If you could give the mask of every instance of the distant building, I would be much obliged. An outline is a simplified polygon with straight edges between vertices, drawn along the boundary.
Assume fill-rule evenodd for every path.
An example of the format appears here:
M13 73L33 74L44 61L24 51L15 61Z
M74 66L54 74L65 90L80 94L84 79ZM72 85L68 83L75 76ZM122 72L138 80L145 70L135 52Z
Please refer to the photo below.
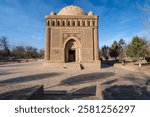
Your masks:
M66 68L80 69L81 68L100 68L100 64L98 50L98 16L95 16L93 12L90 11L87 15L85 12L82 8L75 6L71 5L71 6L64 7L64 8L60 10L58 14L54 13L56 12L51 12L49 16L46 16L46 37L45 58L45 64L47 67ZM68 67L69 65L70 63L70 68Z

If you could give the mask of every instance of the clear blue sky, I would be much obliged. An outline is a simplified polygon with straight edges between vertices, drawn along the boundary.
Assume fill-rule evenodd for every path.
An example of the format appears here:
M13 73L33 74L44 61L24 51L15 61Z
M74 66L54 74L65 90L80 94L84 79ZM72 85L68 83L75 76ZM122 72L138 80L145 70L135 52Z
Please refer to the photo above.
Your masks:
M101 47L104 45L111 45L114 40L118 40L121 38L125 39L127 43L130 42L131 38L135 35L143 36L147 36L148 35L145 31L144 26L144 19L145 15L139 8L140 5L142 5L146 4L145 0L0 0L0 36L7 36L9 40L10 45L31 45L38 48L39 49L44 48L45 38L45 15L49 15L51 11L55 11L57 13L64 7L72 4L80 7L88 13L89 11L93 11L95 14L99 16L99 46Z

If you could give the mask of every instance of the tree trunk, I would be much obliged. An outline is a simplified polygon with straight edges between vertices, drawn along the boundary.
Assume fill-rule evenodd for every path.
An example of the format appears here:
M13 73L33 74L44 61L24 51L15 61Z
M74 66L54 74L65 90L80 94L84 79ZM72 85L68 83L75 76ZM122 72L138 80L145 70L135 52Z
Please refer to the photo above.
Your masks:
M139 58L139 67L142 67L141 60Z

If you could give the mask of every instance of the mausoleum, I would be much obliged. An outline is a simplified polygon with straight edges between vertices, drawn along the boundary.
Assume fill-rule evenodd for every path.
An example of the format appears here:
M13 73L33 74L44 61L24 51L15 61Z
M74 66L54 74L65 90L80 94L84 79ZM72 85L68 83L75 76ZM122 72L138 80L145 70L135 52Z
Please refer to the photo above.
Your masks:
M52 11L49 16L45 16L46 22L46 32L45 59L44 66L51 68L75 69L77 69L100 68L100 64L98 50L99 50L98 43L98 16L95 16L93 12L91 10L88 14L81 8L80 7L71 5L63 8L57 13L56 13Z

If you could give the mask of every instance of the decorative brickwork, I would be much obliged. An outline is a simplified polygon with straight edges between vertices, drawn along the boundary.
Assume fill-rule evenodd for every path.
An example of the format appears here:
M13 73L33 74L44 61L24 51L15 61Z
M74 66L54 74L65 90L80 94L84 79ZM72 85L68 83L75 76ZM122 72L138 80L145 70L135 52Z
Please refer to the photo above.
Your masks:
M98 16L95 16L93 12L90 11L88 14L82 9L80 7L74 6L69 6L65 7L61 10L60 10L58 14L51 12L50 15L45 17L46 19L46 39L45 56L45 60L50 62L59 63L60 61L65 63L72 62L83 63L85 64L86 62L97 63L98 60L99 62L98 53Z

